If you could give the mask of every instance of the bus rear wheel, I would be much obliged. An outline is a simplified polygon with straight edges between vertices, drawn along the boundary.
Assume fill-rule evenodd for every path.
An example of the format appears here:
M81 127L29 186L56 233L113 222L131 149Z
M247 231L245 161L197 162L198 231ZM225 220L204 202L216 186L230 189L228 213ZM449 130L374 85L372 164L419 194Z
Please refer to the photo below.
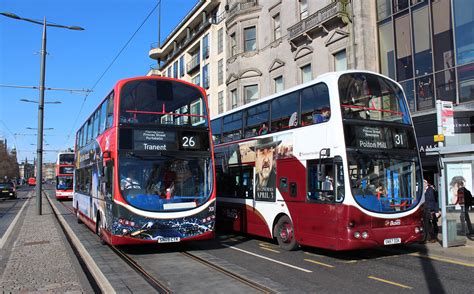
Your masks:
M294 233L294 228L292 223L288 216L284 215L278 221L274 228L274 236L276 236L278 243L281 248L285 250L290 251L297 249L299 246L296 240Z

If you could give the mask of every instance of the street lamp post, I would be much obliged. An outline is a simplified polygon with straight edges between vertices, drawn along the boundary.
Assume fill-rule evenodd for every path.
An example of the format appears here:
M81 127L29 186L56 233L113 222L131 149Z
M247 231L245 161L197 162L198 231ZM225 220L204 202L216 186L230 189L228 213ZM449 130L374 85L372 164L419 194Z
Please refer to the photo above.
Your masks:
M42 41L41 54L40 77L38 109L38 125L37 148L37 182L36 187L37 209L38 216L42 214L42 166L43 142L44 102L45 80L46 54L46 30L47 26L70 29L73 30L85 30L81 27L75 26L67 26L56 24L47 23L45 16L43 22L31 19L21 17L15 14L6 12L2 12L1 15L11 18L25 21L41 25L43 26Z

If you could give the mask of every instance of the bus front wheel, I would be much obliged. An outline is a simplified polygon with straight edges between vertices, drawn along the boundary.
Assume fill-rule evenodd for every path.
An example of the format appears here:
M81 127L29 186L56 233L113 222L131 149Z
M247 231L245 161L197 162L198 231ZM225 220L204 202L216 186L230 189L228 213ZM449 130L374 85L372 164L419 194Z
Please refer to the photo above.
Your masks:
M288 216L284 215L278 221L274 228L274 236L276 236L278 243L281 248L285 250L290 251L297 249L299 246L296 240L294 233L294 228L292 223Z

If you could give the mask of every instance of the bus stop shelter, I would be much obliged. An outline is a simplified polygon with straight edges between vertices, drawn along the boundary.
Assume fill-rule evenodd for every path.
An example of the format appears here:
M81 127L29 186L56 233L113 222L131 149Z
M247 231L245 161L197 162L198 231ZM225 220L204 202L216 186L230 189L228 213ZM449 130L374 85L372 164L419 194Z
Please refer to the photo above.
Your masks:
M457 189L461 182L468 189L472 192L474 179L473 173L474 167L474 144L467 145L459 145L431 148L426 155L435 156L439 156L438 166L439 170L439 177L438 186L441 208L442 230L442 246L447 247L458 246L466 244L466 227L464 221L464 217L462 214L461 205L456 204ZM469 215L473 220L473 212Z

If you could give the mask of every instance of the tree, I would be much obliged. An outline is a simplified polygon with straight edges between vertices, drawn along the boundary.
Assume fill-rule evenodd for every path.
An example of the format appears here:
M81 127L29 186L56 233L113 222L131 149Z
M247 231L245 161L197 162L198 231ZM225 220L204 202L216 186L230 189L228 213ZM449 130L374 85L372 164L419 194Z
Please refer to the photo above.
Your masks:
M13 149L11 153L8 152L6 144L2 141L0 141L0 179L2 182L5 178L10 179L17 179L19 176L19 167L17 162L16 153L15 149Z

